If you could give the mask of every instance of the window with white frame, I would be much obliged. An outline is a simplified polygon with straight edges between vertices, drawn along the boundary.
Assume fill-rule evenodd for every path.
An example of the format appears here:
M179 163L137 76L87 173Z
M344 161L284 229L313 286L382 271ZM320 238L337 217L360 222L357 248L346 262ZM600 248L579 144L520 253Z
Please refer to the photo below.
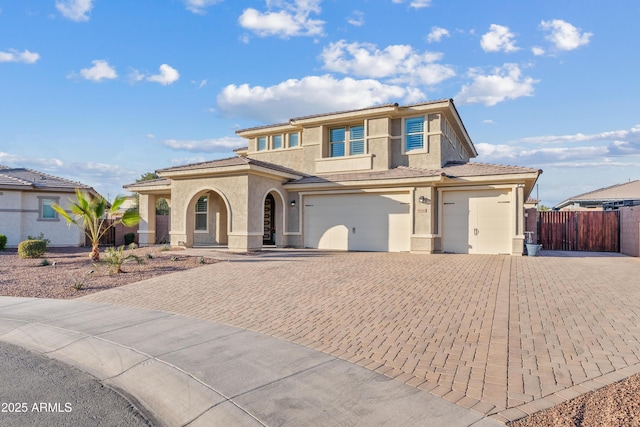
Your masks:
M53 220L54 221L59 219L57 212L53 209L52 205L58 203L59 198L51 198L39 197L39 220L49 221Z
M409 118L405 119L405 126L404 130L405 136L405 151L418 150L424 148L424 123L425 119L423 115L418 117Z
M359 125L355 126L352 126L329 129L329 157L339 157L353 155L365 154L365 146L364 125Z
M195 231L207 231L208 227L207 228L208 206L208 200L207 196L202 196L197 200L195 208Z
M257 142L258 148L257 146L258 151L266 150L267 148L267 138L265 137L258 137Z

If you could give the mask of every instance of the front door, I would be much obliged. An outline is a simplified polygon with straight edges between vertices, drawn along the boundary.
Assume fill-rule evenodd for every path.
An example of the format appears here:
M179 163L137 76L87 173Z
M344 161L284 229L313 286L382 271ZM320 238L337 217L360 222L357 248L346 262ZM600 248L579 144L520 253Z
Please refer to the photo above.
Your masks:
M264 224L263 245L275 245L275 202L274 197L270 194L268 194L265 200L264 211Z

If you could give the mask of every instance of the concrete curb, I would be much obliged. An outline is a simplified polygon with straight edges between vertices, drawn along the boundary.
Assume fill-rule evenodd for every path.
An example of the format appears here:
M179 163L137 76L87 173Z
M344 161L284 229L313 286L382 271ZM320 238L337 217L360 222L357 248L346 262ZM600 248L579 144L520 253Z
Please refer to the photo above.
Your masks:
M120 391L143 406L142 410L167 426L250 425L403 425L500 426L498 422L425 392L356 365L284 340L225 325L162 312L78 301L0 297L0 340L43 354L83 370L107 385Z

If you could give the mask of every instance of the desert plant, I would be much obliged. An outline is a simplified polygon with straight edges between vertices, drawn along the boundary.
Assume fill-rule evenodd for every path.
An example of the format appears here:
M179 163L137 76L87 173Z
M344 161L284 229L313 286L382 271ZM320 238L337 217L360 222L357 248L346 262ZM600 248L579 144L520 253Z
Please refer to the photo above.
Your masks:
M39 265L40 266L49 266L50 264L49 260L47 258L43 258L45 259L42 259Z
M160 250L162 251L166 251L170 250L170 248L168 244L164 244L161 248Z
M5 235L1 234L0 235L0 251L4 251L4 250L6 246L7 241L7 237Z
M126 245L130 245L134 243L135 237L135 233L128 233L124 234L124 244Z
M138 249L138 245L134 242L130 243L127 247L127 249L132 250L136 249L137 247Z
M173 256L169 259L172 261L177 261L180 259L176 256Z
M198 257L197 259L197 263L200 264L205 264L205 260L204 257Z
M121 196L116 196L109 210L107 210L107 201L103 197L90 195L82 192L76 188L76 200L71 200L71 213L74 217L68 214L64 208L57 204L53 204L52 208L70 224L74 224L83 230L86 235L92 243L92 250L89 257L96 262L100 260L99 245L100 238L112 227L120 223L128 227L136 224L140 221L140 217L138 213L129 211L125 212L120 218L105 226L106 214L114 215L126 199Z
M124 254L124 246L120 246L119 248L108 248L105 252L104 261L109 267L109 274L118 274L123 272L122 265L130 261L134 261L138 264L142 264L144 262L142 258L134 254Z
M44 233L40 232L38 236L32 236L28 235L27 238L27 240L41 240L45 242L45 247L46 245L47 249L50 244L50 240L46 238L45 239Z
M18 254L20 258L38 258L42 256L46 251L46 243L41 240L26 240L19 243L18 248Z
M153 255L151 253L147 253L146 256L147 259L153 259Z

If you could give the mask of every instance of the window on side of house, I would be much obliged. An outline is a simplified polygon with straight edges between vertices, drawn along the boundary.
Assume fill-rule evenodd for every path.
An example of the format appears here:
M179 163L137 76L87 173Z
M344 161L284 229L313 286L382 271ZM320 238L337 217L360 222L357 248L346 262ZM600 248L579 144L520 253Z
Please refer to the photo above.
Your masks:
M345 156L345 146L346 130L345 126L340 128L330 129L330 144L329 157L338 157Z
M272 148L275 149L281 149L283 146L283 135L274 135L272 138Z
M59 198L39 198L40 205L39 214L39 220L59 220L57 212L53 209L52 205L58 202Z
M207 196L201 196L196 203L195 212L195 231L207 231L208 201Z
M418 117L409 118L405 119L405 151L409 152L407 151L422 149L424 148L424 122L425 118L422 116Z
M267 138L265 137L258 137L257 143L258 145L258 151L266 150L267 148Z
M299 146L299 133L291 133L288 135L289 139L289 147L295 147Z

